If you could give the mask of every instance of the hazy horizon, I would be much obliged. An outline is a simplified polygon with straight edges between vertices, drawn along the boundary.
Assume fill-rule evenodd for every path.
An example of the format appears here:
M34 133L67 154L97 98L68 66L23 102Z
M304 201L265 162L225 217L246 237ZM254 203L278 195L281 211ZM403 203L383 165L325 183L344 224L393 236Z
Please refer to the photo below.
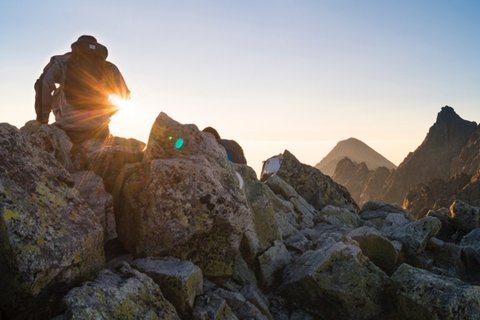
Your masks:
M0 2L0 64L1 122L7 122L19 127L35 117L33 84L52 55L61 54L70 50L70 44L83 34L92 34L109 49L109 59L120 68L132 93L133 109L111 121L112 134L146 141L155 118L162 111L181 123L194 123L201 129L207 126L215 127L223 138L237 140L244 149L249 165L259 172L262 160L288 149L303 163L315 165L341 140L354 137L364 142L396 165L420 145L441 108L450 104L462 118L476 122L480 121L480 62L478 58L480 51L480 2L468 1L339 1L250 1L234 2L212 1L84 1L80 3L67 3L60 1L4 1Z

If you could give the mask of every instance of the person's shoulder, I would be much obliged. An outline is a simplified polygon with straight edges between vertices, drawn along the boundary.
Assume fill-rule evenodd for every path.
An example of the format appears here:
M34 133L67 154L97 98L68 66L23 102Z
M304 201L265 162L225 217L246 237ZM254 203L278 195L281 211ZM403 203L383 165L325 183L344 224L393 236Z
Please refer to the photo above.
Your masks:
M107 69L113 73L120 73L120 71L118 67L113 63L109 61L105 61L105 65Z

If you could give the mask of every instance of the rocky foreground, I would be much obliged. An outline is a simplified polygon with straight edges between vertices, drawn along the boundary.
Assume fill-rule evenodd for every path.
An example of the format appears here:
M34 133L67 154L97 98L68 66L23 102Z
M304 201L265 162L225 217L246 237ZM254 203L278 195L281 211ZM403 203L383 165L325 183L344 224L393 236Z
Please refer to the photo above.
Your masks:
M136 140L113 137L104 141L90 140L74 146L63 131L55 127L29 122L20 130L8 124L0 125L0 318L5 319L328 319L480 319L480 208L454 200L450 207L432 211L418 220L401 208L387 203L368 202L360 208L345 189L313 167L302 164L286 150L281 157L280 170L260 182L250 167L229 162L223 149L211 134L200 132L195 125L181 125L162 113L155 120L147 146ZM183 145L175 144L181 137Z

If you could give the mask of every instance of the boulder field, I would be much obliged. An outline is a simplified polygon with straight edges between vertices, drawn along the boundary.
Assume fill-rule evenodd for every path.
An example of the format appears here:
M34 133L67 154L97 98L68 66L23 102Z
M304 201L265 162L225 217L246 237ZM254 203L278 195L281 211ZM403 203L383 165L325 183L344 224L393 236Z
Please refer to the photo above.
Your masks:
M451 207L432 211L419 219L396 205L383 202L368 202L359 208L347 190L313 167L301 163L288 150L278 157L279 170L259 181L250 166L229 162L224 148L210 134L202 132L193 124L183 125L161 113L154 122L148 143L116 137L73 144L62 130L54 125L40 125L33 121L18 129L8 124L0 124L0 313L0 319L219 319L326 319L480 319L480 209L462 201L452 201Z

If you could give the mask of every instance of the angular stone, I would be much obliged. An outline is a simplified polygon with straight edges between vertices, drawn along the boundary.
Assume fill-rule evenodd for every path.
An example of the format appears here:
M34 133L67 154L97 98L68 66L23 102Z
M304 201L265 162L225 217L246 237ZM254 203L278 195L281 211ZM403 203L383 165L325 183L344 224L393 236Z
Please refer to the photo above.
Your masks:
M382 307L382 297L384 288L388 281L387 276L363 255L358 247L339 242L327 248L315 251L308 251L285 269L283 283L280 289L283 295L292 302L328 319L370 319L381 313Z
M417 221L411 222L407 224L401 226L393 230L389 237L393 239L401 241L403 243L406 254L412 256L416 255L422 252L425 248L428 242L428 240L437 234L441 227L441 223L437 218L427 216Z
M250 209L252 214L252 218L247 230L248 236L255 245L251 245L255 247L251 249L255 255L259 252L262 252L269 248L275 240L279 240L282 238L275 217L275 212L271 200L271 190L263 183L258 180L253 169L244 165L236 165L235 168L242 178L243 184L243 189Z
M199 131L195 125L191 124L184 125L179 123L172 119L166 114L162 112L157 117L152 127L149 138L147 147L145 151L145 160L150 161L156 159L175 158L181 156L204 156L218 163L222 166L228 166L229 163L225 149L217 142L212 134Z
M446 242L443 241L434 237L430 239L426 249L429 255L433 260L433 265L434 267L431 271L437 274L452 277L463 278L465 274L465 267L462 261L462 248L454 243Z
M242 288L240 292L246 299L248 301L258 308L258 310L262 312L262 313L267 319L272 320L273 318L269 310L269 303L268 299L264 296L256 286L252 285L247 285Z
M362 221L358 214L352 212L344 208L332 206L333 205L327 205L320 211L319 215L322 219L322 220L327 222L333 225L341 227L349 227L356 228L362 225Z
M453 225L459 230L463 232L469 232L476 228L480 228L480 207L474 207L462 201L455 201L450 207L450 214L452 221Z
M358 206L347 191L345 187L341 186L335 182L328 176L324 175L316 168L300 163L287 149L283 154L280 169L275 173L291 186L309 203L316 209L320 210L325 206L329 204L354 210L358 210Z
M238 253L235 258L233 274L231 278L241 285L257 285L257 281L255 273L251 270L254 269L250 267L240 253Z
M406 264L402 264L397 270L392 277L396 289L394 293L395 304L399 316L409 319L424 319L428 320L432 319L480 319L480 287L469 285L457 279L436 275L424 270L415 268Z
M462 259L466 267L467 278L471 281L475 281L475 283L480 284L480 228L476 228L461 239L460 246L462 249Z
M240 319L252 319L265 320L270 319L262 313L257 307L246 299L240 292L230 291L220 288L214 289L213 295L223 298L228 304L236 316Z
M72 174L75 184L75 188L78 189L83 198L87 203L95 214L100 222L104 230L105 241L117 238L115 218L113 208L113 196L105 191L103 180L92 171L80 171Z
M14 127L7 124L0 124L0 213L0 282L2 286L0 293L0 311L5 307L16 316L21 317L20 307L27 313L31 312L30 305L33 299L47 294L52 286L67 287L76 281L89 276L101 268L105 261L103 250L103 230L95 215L73 187L74 183L72 177L53 156L35 147L30 140ZM38 298L36 304L46 309L46 302Z
M233 312L227 303L226 300L216 295L212 296L199 296L196 301L195 306L193 313L193 320L238 320L238 319Z
M181 316L186 317L190 315L193 309L196 296L202 294L203 290L203 276L200 268L188 261L184 261L171 257L164 257L160 258L147 258L135 260L131 265L143 273L147 274L151 278L158 284L167 300L171 302Z
M136 163L142 161L143 157L143 150L146 148L144 143L135 139L125 139L125 138L109 136L105 139L93 139L87 140L80 145L76 145L72 151L76 170L91 170L103 178L106 191L111 192L114 190L115 182L123 167L127 164Z
M291 262L292 256L281 241L276 241L274 245L258 257L258 261L260 272L261 277L263 284L269 287L275 283L275 279L279 277L279 272L281 272L285 266Z
M34 120L30 120L19 130L24 134L30 137L34 145L52 155L58 161L70 172L74 171L73 163L70 154L73 144L66 133L56 125L43 125Z
M146 275L132 268L127 264L123 264L119 269L114 271L108 270L103 270L94 281L86 283L79 287L73 289L65 296L64 301L66 308L65 315L67 319L77 320L84 319L103 319L107 318L112 319L180 319L176 312L174 307L165 299L158 285L150 278Z
M294 188L277 175L271 175L265 182L270 188L273 192L279 196L284 200L290 202L293 207L295 214L295 224L297 224L297 228L312 227L314 224L314 218L316 214L315 208L310 204L301 196L297 192Z
M391 275L395 269L398 256L398 253L393 244L377 230L373 228L364 226L351 231L348 235L353 239L358 242L363 253L366 256L376 265L386 273Z

